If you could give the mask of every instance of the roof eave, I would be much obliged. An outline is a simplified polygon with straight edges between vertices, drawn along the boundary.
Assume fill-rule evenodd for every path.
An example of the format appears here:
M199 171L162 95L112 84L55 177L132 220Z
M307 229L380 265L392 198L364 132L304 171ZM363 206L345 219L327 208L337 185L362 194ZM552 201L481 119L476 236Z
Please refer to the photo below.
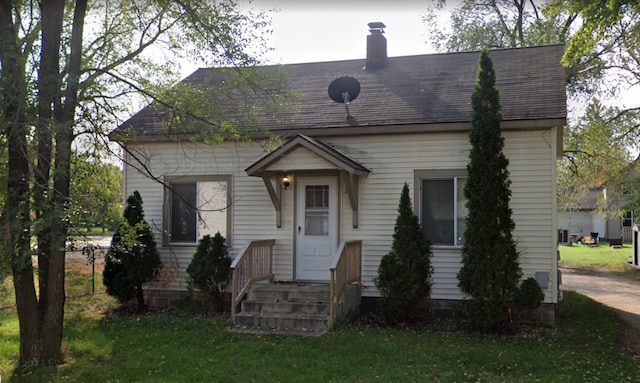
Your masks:
M420 123L393 125L349 126L334 126L311 128L305 128L297 126L287 128L273 129L269 132L264 132L253 135L252 139L264 139L274 134L285 137L290 137L298 135L304 135L309 137L346 136L353 136L383 134L441 133L450 132L467 132L470 127L470 121L458 122ZM538 119L504 120L501 127L505 131L530 130L538 130L566 126L567 121L566 116ZM135 136L115 135L116 142L124 143L177 142L192 140L197 134L189 134L185 133L168 135L150 134ZM111 140L115 131L109 134Z

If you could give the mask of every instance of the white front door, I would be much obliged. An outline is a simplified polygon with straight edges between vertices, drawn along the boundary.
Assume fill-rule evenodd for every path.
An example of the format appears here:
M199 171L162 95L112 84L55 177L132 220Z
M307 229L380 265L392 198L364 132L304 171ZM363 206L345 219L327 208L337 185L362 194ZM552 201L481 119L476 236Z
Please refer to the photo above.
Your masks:
M305 178L299 177L297 186L296 271L296 279L314 281L328 281L330 277L329 271L331 259L337 248L338 226L338 198L337 181L335 177L323 177Z

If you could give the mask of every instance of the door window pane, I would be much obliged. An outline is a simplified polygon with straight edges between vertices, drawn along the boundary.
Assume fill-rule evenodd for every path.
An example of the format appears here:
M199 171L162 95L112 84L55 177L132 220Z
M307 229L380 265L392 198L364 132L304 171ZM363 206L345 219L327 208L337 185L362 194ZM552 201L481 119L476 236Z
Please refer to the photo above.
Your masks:
M305 235L329 236L329 185L307 185L305 189Z
M308 185L305 190L305 194L306 198L305 203L305 207L308 209L325 209L329 207L329 185Z

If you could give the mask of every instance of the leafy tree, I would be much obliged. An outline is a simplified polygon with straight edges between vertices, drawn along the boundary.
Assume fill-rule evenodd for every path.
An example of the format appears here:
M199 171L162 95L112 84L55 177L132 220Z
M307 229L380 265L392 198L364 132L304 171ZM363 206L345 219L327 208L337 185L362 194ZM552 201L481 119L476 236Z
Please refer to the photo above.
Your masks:
M382 258L375 283L382 295L380 302L381 315L390 323L407 322L415 319L416 307L421 301L429 297L432 283L431 278L433 270L431 264L431 243L426 237L420 225L418 217L413 213L409 191L409 187L405 182L401 195L398 211L398 215L394 229L392 250Z
M638 1L552 0L537 2L522 0L513 1L497 0L478 2L468 0L457 2L449 17L449 28L440 28L437 11L448 2L440 0L433 2L425 19L430 28L430 41L437 49L450 51L475 50L485 47L516 47L565 42L567 47L563 60L568 69L567 85L571 98L569 104L572 108L568 125L565 129L565 152L558 168L558 185L560 206L564 208L575 206L583 192L592 188L606 186L608 201L601 200L601 213L611 216L619 214L621 209L639 209L640 193L635 193L632 185L639 184L635 154L638 150L640 118L640 109L637 103L616 99L624 90L637 88L640 81L640 17Z
M168 132L187 116L206 123L208 140L238 137L239 121L225 118L213 108L190 108L174 93L166 93L166 88L175 83L179 59L190 59L198 64L224 66L253 65L259 61L246 50L257 41L264 48L261 36L269 22L261 15L242 13L234 0L211 2L189 0L170 2L152 2L141 0L100 2L54 0L48 1L0 0L0 132L6 141L7 170L6 191L2 208L5 245L2 250L11 265L20 330L20 364L38 365L65 362L62 349L65 291L65 240L75 217L69 214L72 145L107 147L105 134L140 105L139 101L155 100L175 113L167 121ZM271 81L260 74L237 70L237 79L266 94L283 96L278 78ZM31 255L31 236L36 236L38 271L36 284ZM193 88L187 100L201 106L207 93ZM259 107L279 104L258 102ZM159 54L165 54L162 60L153 59ZM277 96L253 99L274 100ZM156 48L153 55L149 54L150 47Z
M469 156L468 177L464 190L467 203L468 215L466 219L465 241L462 254L462 266L458 274L459 286L469 299L464 302L464 307L472 326L482 331L501 332L507 330L510 325L509 309L521 275L521 271L518 260L519 256L511 231L515 228L509 203L511 194L508 168L508 160L503 153L504 141L500 129L502 117L498 91L495 87L495 75L489 51L485 49L480 53L477 83L472 96L472 109L471 128L469 133L471 148Z
M583 82L571 85L570 89L580 92L589 92L588 97L584 102L589 104L582 116L569 126L565 135L566 145L565 158L558 172L563 197L572 193L571 198L592 187L606 186L608 202L599 207L609 215L617 215L621 209L639 209L640 195L633 186L639 183L637 170L640 117L640 106L636 99L618 99L622 92L637 90L640 83L640 6L637 1L551 0L544 12L551 16L570 13L578 14L582 22L568 41L563 61L565 65L575 68L574 72L590 73Z
M615 72L615 77L622 81L616 82L610 81L603 85L610 87L629 85L637 85L640 78L640 43L638 39L640 35L639 26L640 5L634 0L618 0L612 1L590 0L551 0L545 9L545 13L551 17L569 13L579 15L582 22L579 27L567 42L567 47L563 61L564 65L594 69L599 76L594 76L592 80L599 80L603 76Z
M103 273L103 281L107 289L107 293L115 297L123 304L135 297L137 301L138 310L143 311L146 307L144 297L143 284L156 280L162 265L151 228L144 219L143 202L139 192L135 191L128 199L123 215L124 219L112 239L111 246L105 258L105 267Z
M221 310L223 306L223 296L228 286L230 279L230 269L232 262L225 244L225 239L218 231L214 237L207 235L200 239L197 249L186 271L189 276L188 283L190 289L195 288L208 294L212 300L216 310Z
M509 48L562 43L566 41L569 35L571 26L577 17L572 13L564 14L546 15L541 12L547 1L535 2L527 0L493 0L480 2L471 0L466 0L454 3L455 7L448 14L450 27L444 29L439 25L438 11L444 8L447 2L442 0L432 1L423 20L429 26L429 41L437 50L455 51L479 50L485 48Z
M610 217L619 216L625 207L639 207L636 194L628 192L636 189L632 185L634 177L628 175L634 175L634 158L632 152L640 149L633 136L618 137L618 132L630 129L634 122L629 116L619 118L617 123L611 123L611 119L617 114L619 109L605 106L595 97L585 110L584 114L565 133L563 159L558 169L559 196L558 201L559 208L566 210L578 210L580 198L586 190L592 188L607 187L606 199L601 197L597 204L601 214Z
M79 153L74 153L71 164L71 174L70 207L70 214L75 217L73 224L77 227L83 226L89 229L101 226L103 233L106 228L111 228L118 224L122 208L122 170L114 164L104 162L97 158L90 158L86 155Z

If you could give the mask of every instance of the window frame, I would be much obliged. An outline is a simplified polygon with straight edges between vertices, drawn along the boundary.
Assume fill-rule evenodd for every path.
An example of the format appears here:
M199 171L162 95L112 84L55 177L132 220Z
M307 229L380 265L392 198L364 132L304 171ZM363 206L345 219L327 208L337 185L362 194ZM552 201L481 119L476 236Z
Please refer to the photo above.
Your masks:
M454 180L454 212L457 211L458 207L456 187L456 179L462 178L464 179L468 179L468 173L466 169L419 169L414 171L414 211L418 217L422 229L423 222L422 211L422 180ZM456 244L457 240L454 237L454 244L431 244L435 248L461 249L463 245ZM455 216L453 220L454 224L453 232L457 233L457 220Z
M227 187L226 230L225 240L227 244L232 244L232 207L233 203L232 182L232 175L191 175L187 176L164 176L164 185L162 228L162 247L179 246L197 246L200 239L196 224L196 242L174 242L170 241L172 214L172 199L173 191L172 184L187 184L205 182L225 182ZM196 197L198 193L196 186Z

